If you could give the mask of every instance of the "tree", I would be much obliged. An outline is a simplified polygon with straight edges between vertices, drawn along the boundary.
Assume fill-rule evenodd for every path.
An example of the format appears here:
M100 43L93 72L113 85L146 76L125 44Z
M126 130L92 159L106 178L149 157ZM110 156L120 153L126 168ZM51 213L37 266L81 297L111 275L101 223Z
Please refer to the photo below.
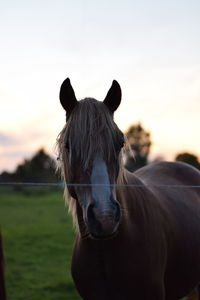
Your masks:
M13 173L12 173L5 171L1 173L0 176L0 180L3 182L9 182L13 181Z
M200 162L198 160L197 156L193 154L185 152L183 153L181 153L176 156L175 161L177 161L184 162L193 166L197 168L198 169L200 169Z
M133 151L134 156L132 155L131 154L129 150L126 151L126 159L125 166L128 170L132 172L147 164L148 162L148 157L150 150L151 145L150 132L146 131L139 122L137 124L130 126L126 133L127 138L132 151Z
M53 182L58 181L58 179L55 173L55 163L52 157L51 157L46 153L44 149L40 149L31 159L25 159L23 163L19 164L16 169L13 173L3 172L0 176L1 181L7 182L11 181L22 182Z

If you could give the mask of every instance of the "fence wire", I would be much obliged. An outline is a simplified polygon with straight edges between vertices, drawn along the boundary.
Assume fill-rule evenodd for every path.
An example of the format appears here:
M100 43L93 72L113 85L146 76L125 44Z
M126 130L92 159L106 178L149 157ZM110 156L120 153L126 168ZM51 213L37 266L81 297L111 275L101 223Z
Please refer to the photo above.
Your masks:
M57 182L53 183L37 182L0 182L0 186L22 186L29 187L27 186L34 187L39 187L37 186L46 187L59 187L63 188L65 185L69 187L95 187L93 186L100 187L125 187L142 188L146 188L144 187L151 188L151 187L158 188L167 188L186 189L200 189L200 185L192 185L164 184L97 184L92 184L86 183L88 184L76 183L71 183Z

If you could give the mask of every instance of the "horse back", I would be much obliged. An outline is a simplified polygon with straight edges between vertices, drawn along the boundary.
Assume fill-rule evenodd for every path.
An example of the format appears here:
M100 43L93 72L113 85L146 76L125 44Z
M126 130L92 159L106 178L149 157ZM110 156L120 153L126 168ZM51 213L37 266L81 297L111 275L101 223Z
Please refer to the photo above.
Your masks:
M154 199L151 205L157 206L162 208L168 218L169 225L172 222L183 226L182 222L190 226L200 227L200 172L196 168L184 163L162 162L161 163L153 164L143 168L139 169L135 174L142 182L147 188L149 192L153 195ZM148 206L148 203L145 204Z
M144 184L152 195L153 199L149 206L149 210L159 208L169 227L171 226L174 233L178 233L178 236L185 237L189 240L194 240L195 233L199 234L197 238L200 248L200 176L200 172L196 169L186 164L182 163L164 162L149 166L139 169L135 174ZM146 200L146 204L148 207L148 197Z
M163 162L145 167L134 173L148 188L153 195L155 200L155 206L159 207L162 215L163 225L166 238L167 258L165 274L165 283L167 294L172 296L177 290L177 295L183 295L190 291L200 280L200 187L200 172L196 169L186 164L182 163Z
M145 184L152 185L160 185L158 184L167 185L175 185L179 183L181 185L199 185L200 183L200 171L192 166L188 164L180 162L158 162L160 163L149 164L149 165L139 169L135 172L134 173L137 177L141 179Z

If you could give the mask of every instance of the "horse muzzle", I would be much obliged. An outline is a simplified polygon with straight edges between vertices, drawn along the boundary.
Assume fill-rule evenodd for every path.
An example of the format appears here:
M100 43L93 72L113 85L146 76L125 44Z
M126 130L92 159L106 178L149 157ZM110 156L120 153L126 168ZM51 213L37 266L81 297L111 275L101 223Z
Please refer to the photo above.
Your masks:
M121 215L121 211L119 203L116 201L112 203L111 207L104 209L97 207L96 208L94 204L90 204L87 209L86 216L86 220L85 220L89 231L92 238L99 239L105 239L113 237L117 232L120 223Z

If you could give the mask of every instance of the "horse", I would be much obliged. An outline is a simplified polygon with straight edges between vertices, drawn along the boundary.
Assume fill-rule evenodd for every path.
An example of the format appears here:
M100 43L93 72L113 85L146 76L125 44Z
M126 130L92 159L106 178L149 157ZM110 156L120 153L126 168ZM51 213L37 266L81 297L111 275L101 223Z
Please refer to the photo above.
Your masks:
M2 300L6 300L6 290L5 285L4 268L4 257L3 244L3 240L1 232L1 229L0 231L0 299Z
M62 84L60 90L60 102L66 113L66 124L57 139L58 154L60 159L61 172L64 177L65 186L64 193L76 227L75 242L72 256L71 271L75 285L82 299L87 300L177 300L190 294L190 300L194 295L193 290L198 290L200 281L200 188L200 172L192 166L179 162L160 162L148 165L132 173L128 172L123 165L123 152L127 144L126 138L114 121L113 116L121 101L122 92L119 83L114 80L103 102L92 98L85 98L78 101L68 77Z

